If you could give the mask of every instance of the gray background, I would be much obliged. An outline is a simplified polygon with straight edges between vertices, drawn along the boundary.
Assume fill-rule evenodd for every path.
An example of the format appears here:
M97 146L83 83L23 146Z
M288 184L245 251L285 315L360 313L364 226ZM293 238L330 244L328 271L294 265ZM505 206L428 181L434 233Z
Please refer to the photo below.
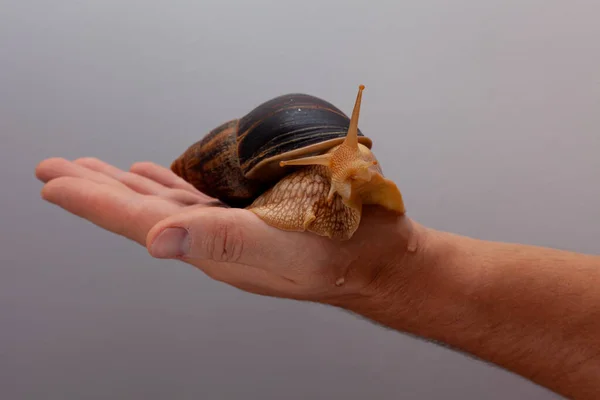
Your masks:
M600 91L600 3L592 1L475 0L382 2L284 1L46 1L0 1L0 179L2 183L0 215L0 398L5 399L278 399L337 398L433 399L437 398L550 399L558 397L512 374L456 353L381 328L329 307L252 296L212 281L187 265L150 259L145 249L42 202L33 169L42 158L95 156L124 168L141 159L167 164L187 146L224 120L240 116L261 102L281 93L300 91L322 96L350 113L359 83L366 84L360 127L374 139L376 152L390 178L400 183L411 217L431 227L488 239L522 242L599 253Z

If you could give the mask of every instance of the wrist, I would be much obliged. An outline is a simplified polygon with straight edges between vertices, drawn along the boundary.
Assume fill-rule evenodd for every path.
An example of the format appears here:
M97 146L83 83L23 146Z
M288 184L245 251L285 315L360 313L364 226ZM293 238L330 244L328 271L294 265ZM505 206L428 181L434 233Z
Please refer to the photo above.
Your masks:
M409 237L405 240L398 243L397 256L392 261L380 266L374 279L360 291L359 295L341 302L338 306L397 330L436 340L444 340L438 327L449 327L467 311L468 302L467 298L477 286L476 271L467 268L461 258L460 243L461 237L425 227L413 221L409 221L411 226ZM400 251L403 245L406 251Z
M401 242L396 260L381 267L370 284L364 287L359 296L337 303L338 306L389 328L440 343L490 362L568 396L591 394L599 368L597 311L600 298L597 291L592 290L600 280L598 269L598 258L561 251L530 246L484 241L437 231L414 224L414 234L418 244L415 251L403 251Z

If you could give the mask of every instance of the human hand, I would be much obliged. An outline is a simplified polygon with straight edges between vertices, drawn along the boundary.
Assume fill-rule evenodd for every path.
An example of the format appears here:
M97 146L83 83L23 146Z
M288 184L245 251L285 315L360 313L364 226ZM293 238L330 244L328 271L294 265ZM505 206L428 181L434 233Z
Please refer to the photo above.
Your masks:
M414 223L404 216L398 216L374 207L365 207L360 227L350 241L339 242L307 232L285 232L269 226L248 210L229 208L198 191L167 168L147 162L133 164L129 171L124 171L97 159L82 158L72 162L61 158L43 160L36 168L36 176L45 183L41 194L44 199L109 231L130 239L146 247L152 256L158 258L177 259L196 267L212 278L251 293L277 297L333 303L342 298L355 298L375 293L375 287L383 285L387 269L400 265L408 249L415 246Z
M531 246L483 241L424 228L408 219L372 206L364 209L361 225L350 240L339 242L307 232L285 232L269 226L249 210L227 208L199 192L168 169L151 163L136 163L126 172L95 159L84 158L72 162L62 159L47 159L36 168L37 177L45 183L41 193L44 199L107 230L133 240L147 248L153 257L177 259L196 267L212 278L251 293L319 302L340 307L390 328L446 344L501 366L571 398L597 398L598 344L597 314L598 292L590 289L599 278L598 257ZM342 276L346 278L343 286L335 285ZM189 235L186 242L178 229ZM538 284L530 285L533 277Z

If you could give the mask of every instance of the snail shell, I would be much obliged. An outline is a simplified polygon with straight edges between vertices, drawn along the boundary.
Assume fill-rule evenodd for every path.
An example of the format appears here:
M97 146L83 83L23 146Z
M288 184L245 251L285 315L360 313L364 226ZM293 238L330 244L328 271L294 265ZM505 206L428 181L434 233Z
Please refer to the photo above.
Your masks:
M191 183L200 191L233 207L244 207L250 204L262 193L290 171L279 166L279 161L323 153L344 141L351 120L341 111L330 103L316 97L304 94L287 94L270 100L260 105L241 118L229 121L215 128L199 141L188 148L171 166L174 172ZM371 149L372 142L359 131L359 142Z
M404 214L402 196L394 183L384 177L378 162L371 151L372 141L361 133L357 126L363 87L361 84L351 119L328 101L305 94L290 94L277 97L260 105L241 118L229 121L212 130L203 138L192 145L172 163L171 170L202 192L230 206L248 208L269 224L283 230L298 231L311 231L320 235L344 240L350 238L359 225L363 204L377 204Z

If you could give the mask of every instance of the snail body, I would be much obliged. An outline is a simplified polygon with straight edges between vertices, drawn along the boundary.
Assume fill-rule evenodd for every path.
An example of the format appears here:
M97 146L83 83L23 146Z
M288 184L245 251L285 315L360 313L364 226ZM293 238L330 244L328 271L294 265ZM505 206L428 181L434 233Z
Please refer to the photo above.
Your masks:
M371 150L373 142L358 129L358 119L364 86L360 85L351 119L330 103L316 97L304 94L292 94L280 96L263 103L241 118L231 120L215 128L199 141L193 144L171 164L171 170L202 192L232 207L246 208L270 225L286 231L310 231L319 235L342 240L350 239L360 224L363 205L379 205L403 215L405 209L401 193L392 181L384 177L380 165Z

